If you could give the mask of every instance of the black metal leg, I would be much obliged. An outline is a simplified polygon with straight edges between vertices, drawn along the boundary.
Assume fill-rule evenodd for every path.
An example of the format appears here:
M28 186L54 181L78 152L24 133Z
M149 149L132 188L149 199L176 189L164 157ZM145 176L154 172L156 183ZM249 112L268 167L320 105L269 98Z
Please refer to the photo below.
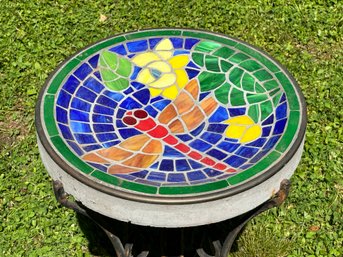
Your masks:
M236 238L239 233L248 222L253 218L263 212L274 207L280 206L284 202L288 195L290 187L290 181L286 179L281 182L280 186L280 190L272 198L261 205L250 211L244 215L242 220L240 224L235 227L234 229L229 232L222 246L219 241L212 242L215 250L215 256L208 255L203 249L198 249L197 252L200 257L227 257L229 254L232 246Z
M64 190L63 185L61 181L55 180L57 181L53 181L53 188L55 196L58 202L63 206L71 209L89 218L96 224L105 232L112 244L115 250L117 257L133 257L132 252L133 244L126 244L124 248L121 240L115 235L105 228L87 212L87 209L83 207L80 203L73 201L68 200L68 194ZM149 252L147 251L143 251L136 257L146 257Z

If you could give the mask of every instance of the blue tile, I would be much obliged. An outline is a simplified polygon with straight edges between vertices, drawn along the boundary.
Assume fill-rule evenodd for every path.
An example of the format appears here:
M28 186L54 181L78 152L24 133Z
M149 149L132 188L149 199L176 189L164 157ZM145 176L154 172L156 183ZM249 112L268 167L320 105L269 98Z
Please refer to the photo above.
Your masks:
M127 127L127 125L122 122L124 121L120 120L116 120L116 128L117 128Z
M189 142L189 146L195 149L203 152L207 150L213 146L209 144L202 140L198 139L197 139L195 140L190 143Z
M70 140L74 140L74 137L73 137L71 132L69 128L69 127L66 126L61 124L58 124L59 127L64 138Z
M274 147L281 136L279 134L278 136L274 136L270 138L263 148L263 150L268 150Z
M221 160L227 157L228 155L224 153L223 152L216 149L211 149L211 150L207 152L207 154L217 159L217 160Z
M59 122L63 123L68 124L68 115L67 111L57 106L56 109L56 120Z
M225 141L233 143L239 143L239 140L237 139L228 138L224 138L224 142Z
M166 173L158 172L150 172L150 173L147 178L148 180L161 181L165 181L166 177Z
M280 100L280 104L281 103L285 101L286 101L286 96L284 92Z
M70 119L73 120L78 121L82 121L89 122L89 113L80 111L73 109L71 109L70 112Z
M92 121L96 123L113 123L113 118L108 116L103 115L93 114L92 117Z
M269 150L264 151L260 152L254 157L254 158L250 160L251 163L255 163L259 161L261 159L267 154Z
M83 63L74 73L75 76L81 80L84 80L93 70L87 63Z
M61 90L58 96L57 100L57 104L68 109L70 100L71 99L71 95L66 92L62 90Z
M101 75L99 71L94 71L93 74L99 81L102 81L102 79Z
M228 109L229 111L230 117L240 116L245 114L246 110L246 108L230 108Z
M271 126L267 126L269 127L263 127L262 130L262 136L265 137L269 136L269 135L271 131Z
M88 126L90 125L85 123L75 122L71 121L70 123L70 127L73 132L76 133L83 133L92 132L92 130L90 126Z
M178 151L166 145L164 148L164 151L163 156L168 157L184 157L184 155Z
M114 129L113 125L107 124L93 124L93 128L95 132L109 132L114 131Z
M185 174L180 173L174 174L176 173L172 173L168 174L168 176L167 181L170 182L184 182L186 181L184 175Z
M100 105L95 105L93 109L94 113L96 113L108 115L112 115L114 114L114 110Z
M127 55L127 52L124 46L122 45L124 44L119 44L121 45L118 45L109 49L109 51L117 53L123 55Z
M182 48L183 46L183 39L181 38L171 37L170 40L172 43L174 48Z
M89 64L94 68L96 68L98 64L99 56L99 54L98 54L94 56L88 60Z
M136 40L138 41L129 42L127 43L127 47L130 52L133 53L144 51L146 51L148 49L148 45L147 40Z
M135 135L142 134L142 133L135 129L131 128L127 129L119 129L119 132L121 136L125 139L126 139Z
M131 175L139 178L143 178L141 179L145 178L148 173L148 171L146 170L144 170L142 171L136 172L134 173L129 174Z
M287 102L285 102L283 103L277 107L275 113L276 111L276 119L279 120L286 117L287 115Z
M62 88L71 94L73 94L80 83L79 80L78 80L72 75L71 75L64 84Z
M105 90L107 91L104 91L104 94L115 101L118 102L124 98L124 96L122 94L114 92L109 91Z
M76 93L76 96L81 98L82 99L87 101L93 103L97 96L97 95L88 89L82 86L80 87L79 88Z
M272 124L274 121L274 115L273 114L271 115L266 119L263 121L262 126Z
M205 123L200 124L196 129L195 129L190 132L191 135L196 136L200 134L203 130L205 126Z
M287 119L284 119L277 121L275 124L273 132L274 136L275 134L279 134L283 133L283 132L285 128L286 122L287 124Z
M150 98L150 91L147 89L143 89L139 91L138 91L133 94L133 98L134 96L141 104L145 105L149 102Z
M182 55L188 55L190 52L186 50L176 50L173 52L173 56Z
M178 171L187 171L191 169L191 168L188 163L187 160L183 159L178 159L175 164L177 172Z
M96 143L96 141L92 135L88 134L74 134L75 138L77 141L77 142L81 144L85 144Z
M165 99L164 98L160 96L158 96L154 98L151 98L150 103L156 102L157 101Z
M204 165L198 162L194 161L190 159L188 161L194 170L195 169L196 169L204 167Z
M234 153L236 154L246 158L250 158L256 154L256 153L260 150L256 148L241 146L243 147L241 147Z
M116 102L105 96L101 95L102 96L98 97L97 102L98 103L103 105L107 107L113 108L117 108L116 107L118 104Z
M133 71L130 77L131 80L135 80L137 77L142 68L141 68L137 66L135 66ZM135 82L133 83L137 83L139 84L141 83ZM132 81L131 84L133 84Z
M97 164L98 163L86 162L89 164L99 170L105 172L107 172L107 167L103 165Z
M169 100L163 100L156 102L152 104L154 107L161 111L162 110L172 101Z
M249 146L262 147L266 141L266 138L260 138L256 140L246 145Z
M240 169L245 170L251 167L253 165L251 164L246 164L248 165L244 165L240 167Z
M152 169L157 169L159 165L159 162L157 162L155 163L149 167Z
M204 171L209 177L213 177L223 174L223 172L220 172L220 171L209 168L205 168Z
M127 95L133 92L134 91L132 87L128 87L125 91L122 92L126 95Z
M102 144L105 148L108 148L119 144L120 143L122 142L118 140L115 141L112 141L106 142Z
M209 124L208 129L208 131L220 133L223 133L226 129L228 125L226 124L220 124L212 123L214 124Z
M200 71L198 70L186 68L187 69L185 69L190 80L191 79L192 79L198 75Z
M114 140L118 138L116 134L114 133L102 133L100 134L96 134L96 138L97 137L99 141L104 142Z
M70 147L79 155L83 155L84 153L84 151L75 143L71 141L67 141Z
M104 87L99 81L92 77L90 77L83 83L83 87L84 86L93 91L97 93L100 93L104 88Z
M187 65L187 67L198 69L199 69L201 68L194 63L195 62L190 61Z
M117 118L122 118L127 111L127 110L122 109L118 109L117 112L117 116L116 114Z
M154 47L163 39L161 38L150 38L149 41L150 49L154 49Z
M71 107L75 108L76 109L84 111L89 112L91 108L91 104L88 103L78 98L76 98L74 97L71 103Z
M138 108L142 108L142 105L132 98L131 97L127 97L120 105L120 107L124 108L125 109L130 110Z
M87 152L95 150L102 148L102 146L97 144L92 145L84 146L82 148Z
M159 111L157 111L152 107L150 105L148 106L147 106L144 108L148 113L150 116L155 117L157 116L158 112Z
M162 160L160 164L159 169L163 171L174 171L174 165L173 160L169 160L163 159L165 160Z
M200 101L204 99L204 98L210 94L210 92L203 92L205 93L200 93L199 100Z
M194 45L200 41L199 39L189 38L188 37L185 41L185 45L184 48L187 49L191 49Z
M137 82L131 82L131 84L133 87L134 88L138 90L145 87L145 85L141 83Z
M224 162L235 168L237 168L246 162L247 160L238 156L234 155L224 160Z
M176 137L177 137L183 141L184 142L186 142L193 139L193 137L187 134L184 134L180 135L176 135Z
M215 112L210 116L209 121L210 122L221 122L227 120L229 118L227 110L223 107L219 106Z
M217 145L217 147L227 152L230 152L231 153L235 151L240 145L241 144L237 144L228 142L221 142L221 143Z
M188 179L191 181L206 179L207 178L205 174L200 171L194 171L192 172L188 172L187 175Z
M204 132L201 136L202 139L212 144L216 144L221 138L222 140L222 135L216 133Z

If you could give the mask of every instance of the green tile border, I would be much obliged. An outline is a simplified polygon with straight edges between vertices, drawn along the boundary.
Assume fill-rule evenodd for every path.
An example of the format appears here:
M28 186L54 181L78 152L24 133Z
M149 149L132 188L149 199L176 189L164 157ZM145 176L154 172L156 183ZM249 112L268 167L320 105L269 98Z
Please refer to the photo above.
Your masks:
M72 59L67 62L56 72L47 89L47 95L45 95L43 100L44 120L46 128L52 143L62 156L79 170L85 174L89 174L93 177L117 187L141 193L152 195L173 196L194 194L220 190L228 187L228 185L237 185L265 170L274 164L276 160L282 155L278 152L283 152L287 150L295 135L298 130L301 117L299 112L300 106L299 100L296 96L296 91L290 79L283 73L283 69L275 64L266 56L258 52L253 48L238 41L201 31L194 31L178 29L160 29L162 30L143 31L139 31L107 39L83 50ZM290 113L289 120L285 128L285 132L278 143L274 151L271 152L256 164L252 167L244 171L225 180L205 184L186 186L166 186L157 187L139 184L131 181L126 181L94 169L75 155L58 135L58 131L54 114L55 97L54 97L65 78L70 72L84 60L102 49L109 47L114 44L129 40L142 38L148 36L180 36L198 38L212 40L237 49L248 55L253 57L269 69L276 77L284 89L289 103Z

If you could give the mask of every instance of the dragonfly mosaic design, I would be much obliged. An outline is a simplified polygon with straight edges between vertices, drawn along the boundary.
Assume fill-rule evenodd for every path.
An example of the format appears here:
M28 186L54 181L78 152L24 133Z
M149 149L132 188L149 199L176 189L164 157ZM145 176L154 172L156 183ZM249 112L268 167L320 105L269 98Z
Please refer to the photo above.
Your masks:
M167 184L195 184L224 179L250 167L260 160L275 146L285 129L288 114L287 101L285 94L275 78L257 61L233 47L226 46L212 41L181 37L149 37L149 38L130 41L113 46L94 55L76 69L66 80L57 97L55 114L60 131L68 145L85 161L99 170L127 180L156 185Z

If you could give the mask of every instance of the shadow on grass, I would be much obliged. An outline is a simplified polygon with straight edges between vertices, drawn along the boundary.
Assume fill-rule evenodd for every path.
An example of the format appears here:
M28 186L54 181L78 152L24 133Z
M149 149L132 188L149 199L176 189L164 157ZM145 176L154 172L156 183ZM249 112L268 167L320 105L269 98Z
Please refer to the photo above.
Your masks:
M198 256L195 249L202 248L209 254L214 255L215 253L212 242L218 240L223 243L228 233L235 225L239 224L240 217L233 219L209 225L186 228L158 228L141 226L110 219L90 211L93 217L95 216L97 220L101 220L101 222L107 229L120 238L124 246L128 243L133 243L133 255L136 256L143 251L149 251L149 257L160 256L178 256L182 255L187 257ZM113 248L105 233L92 221L88 218L78 213L77 218L81 229L89 242L89 249L90 253L96 256L116 256ZM235 242L232 248L232 252L237 251L237 245Z

